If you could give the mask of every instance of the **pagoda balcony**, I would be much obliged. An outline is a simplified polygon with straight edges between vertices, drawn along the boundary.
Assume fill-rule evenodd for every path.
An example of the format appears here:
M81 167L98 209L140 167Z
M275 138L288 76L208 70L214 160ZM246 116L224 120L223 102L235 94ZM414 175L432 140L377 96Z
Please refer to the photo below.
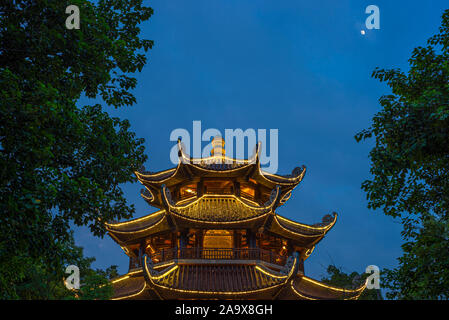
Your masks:
M205 260L219 260L225 263L249 263L250 260L255 261L260 261L281 266L284 266L287 260L288 256L282 256L271 251L258 248L181 248L176 247L169 249L163 249L150 255L150 257L155 265L166 262L176 260L196 260L201 263Z

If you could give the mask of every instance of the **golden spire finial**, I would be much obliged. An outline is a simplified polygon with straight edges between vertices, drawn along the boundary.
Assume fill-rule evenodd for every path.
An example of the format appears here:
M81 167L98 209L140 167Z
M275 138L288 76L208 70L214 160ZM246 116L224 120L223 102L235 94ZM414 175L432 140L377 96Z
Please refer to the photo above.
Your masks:
M211 156L219 158L224 158L226 153L225 150L224 145L225 147L225 142L223 138L220 136L214 136L211 142L213 148L212 148L211 152Z

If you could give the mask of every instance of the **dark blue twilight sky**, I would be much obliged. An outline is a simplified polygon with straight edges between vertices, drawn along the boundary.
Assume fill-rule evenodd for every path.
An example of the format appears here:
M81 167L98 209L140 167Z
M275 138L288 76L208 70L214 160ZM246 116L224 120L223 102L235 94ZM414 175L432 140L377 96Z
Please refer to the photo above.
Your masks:
M143 36L156 42L147 65L138 76L138 85L135 92L138 102L135 106L119 110L107 109L112 115L129 119L137 136L146 138L147 170L156 171L172 167L168 154L174 143L168 139L174 128L184 128L192 132L192 120L201 120L203 129L216 128L224 132L225 128L279 129L279 174L290 173L295 166L305 164L308 170L304 179L287 204L277 210L281 214L298 222L317 223L326 214L336 211L339 215L336 225L318 245L305 265L305 272L316 279L324 275L326 266L332 263L342 267L344 271L363 271L367 265L374 264L381 268L394 266L401 253L400 225L380 212L368 210L365 195L360 188L362 181L370 176L368 154L373 142L357 144L353 137L358 131L369 126L373 115L379 110L378 97L389 92L387 87L370 77L375 66L387 68L396 67L407 68L407 61L414 47L421 45L438 30L443 10L449 7L447 1L376 1L232 0L159 0L150 2L155 14L143 27ZM95 268L117 264L121 273L127 272L128 259L119 246L107 236L103 239L94 238L86 228L76 228L75 236L77 243L85 248L86 255L96 257ZM136 206L136 218L154 211L140 196L141 185L136 183L124 186L127 198ZM367 30L365 35L360 34L366 18L365 9L370 3L380 7L380 30Z

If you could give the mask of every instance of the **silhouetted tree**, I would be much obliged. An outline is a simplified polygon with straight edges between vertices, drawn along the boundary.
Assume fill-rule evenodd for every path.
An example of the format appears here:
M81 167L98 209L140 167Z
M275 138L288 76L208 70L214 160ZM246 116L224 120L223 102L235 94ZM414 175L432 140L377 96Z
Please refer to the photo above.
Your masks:
M145 52L152 47L153 42L140 37L140 24L151 17L153 10L143 5L143 0L100 0L96 1L76 0L69 1L53 0L0 1L0 288L0 298L57 298L59 295L43 293L33 279L49 278L48 282L62 281L65 263L71 263L74 248L69 223L88 226L95 236L104 236L104 221L131 217L135 208L126 202L120 185L135 180L133 173L145 160L143 140L135 137L128 121L110 117L99 105L77 106L80 97L101 98L105 105L116 107L131 105L137 101L131 92L138 81L131 75L141 70L146 62ZM80 30L65 28L66 8L69 4L79 6L81 16Z
M399 266L392 270L385 270L383 283L389 290L387 296L391 298L408 299L447 299L449 295L449 207L449 9L442 16L442 22L439 33L429 39L426 47L418 47L414 49L409 60L410 70L406 73L398 69L387 70L375 69L373 77L387 83L393 93L380 98L381 111L376 114L371 127L356 135L357 141L375 137L375 146L370 153L372 179L364 182L361 187L367 194L370 209L381 208L385 214L399 219L403 226L402 235L405 241L402 247L404 254L399 259Z

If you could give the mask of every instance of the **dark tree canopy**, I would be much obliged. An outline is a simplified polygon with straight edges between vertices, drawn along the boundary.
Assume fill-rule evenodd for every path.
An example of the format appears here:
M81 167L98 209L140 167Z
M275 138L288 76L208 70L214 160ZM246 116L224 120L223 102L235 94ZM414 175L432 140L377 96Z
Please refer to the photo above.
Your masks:
M32 296L19 288L31 283L36 274L62 280L63 267L79 249L73 243L70 223L80 226L87 225L96 236L104 236L104 221L131 217L135 208L126 202L121 187L123 183L135 181L133 171L146 161L142 139L137 138L130 128L129 121L110 117L100 104L80 107L77 103L80 97L99 98L108 106L118 107L131 105L137 101L131 91L137 83L132 73L140 71L146 63L145 53L154 43L141 38L139 25L150 18L153 9L143 6L143 0L105 0L93 1L81 0L65 1L17 0L0 2L0 232L0 298L24 298ZM81 13L81 29L68 30L65 26L66 15L65 10L68 5L78 5ZM40 296L44 298L57 297L54 293Z
M439 33L429 39L427 46L414 49L409 60L410 68L407 73L397 69L390 70L376 69L372 76L387 84L391 90L391 94L380 98L381 111L375 115L371 128L363 131L356 135L357 141L375 137L375 146L370 153L372 179L364 182L362 188L367 194L370 208L383 210L385 214L400 219L404 227L403 236L406 242L403 246L404 254L399 260L399 267L386 273L388 281L387 287L391 290L388 297L414 299L436 299L449 297L449 258L448 254L449 234L449 9L443 15Z

